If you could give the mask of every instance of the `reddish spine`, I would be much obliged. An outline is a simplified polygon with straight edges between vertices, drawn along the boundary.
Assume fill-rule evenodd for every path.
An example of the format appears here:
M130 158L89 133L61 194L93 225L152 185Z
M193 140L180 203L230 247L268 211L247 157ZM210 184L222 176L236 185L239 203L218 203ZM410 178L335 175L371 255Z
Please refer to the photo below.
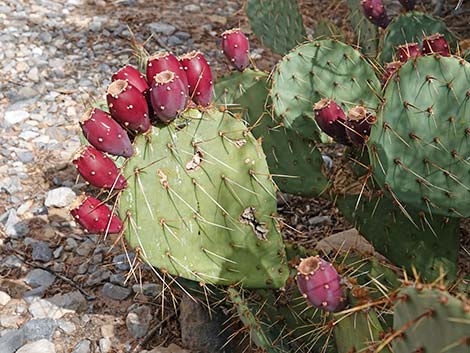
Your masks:
M107 103L112 117L127 128L139 132L146 132L150 127L149 112L145 96L136 88L128 82L124 80L116 80L110 84L107 90Z
M126 81L136 88L145 96L149 89L149 85L144 77L145 76L132 66L128 65L122 68L118 71L112 76L112 81L120 80L124 80Z
M222 35L222 45L223 51L225 55L229 60L232 65L239 71L243 71L249 64L249 42L247 38L243 32L238 28L225 31Z
M71 206L70 212L73 217L87 232L99 234L103 234L110 233L108 234L118 233L123 229L123 225L121 221L117 216L113 215L109 207L102 203L101 201L90 196L80 195Z
M209 106L212 100L213 82L212 73L209 65L201 53L196 51L194 51L184 55L179 59L182 64L187 76L190 94L194 102L202 106Z

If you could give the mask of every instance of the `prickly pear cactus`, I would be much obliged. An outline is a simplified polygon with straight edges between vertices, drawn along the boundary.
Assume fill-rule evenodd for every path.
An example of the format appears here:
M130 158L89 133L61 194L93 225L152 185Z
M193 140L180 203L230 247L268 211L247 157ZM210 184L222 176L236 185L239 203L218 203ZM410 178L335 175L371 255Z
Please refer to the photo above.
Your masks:
M317 196L325 190L328 184L325 174L322 157L313 140L305 138L295 131L286 128L281 124L274 121L268 109L268 74L258 71L246 70L242 73L233 73L223 78L217 82L215 91L218 103L229 109L234 113L240 115L249 124L251 132L260 141L267 160L269 169L274 181L280 190L284 192L306 196Z
M384 343L391 343L394 352L398 353L421 352L439 352L468 353L470 349L470 303L466 300L460 300L443 290L428 288L424 288L419 284L415 287L408 287L401 290L398 294L398 302L394 309L394 334L385 339ZM383 343L380 347L385 346Z
M252 30L265 46L282 55L286 54L288 51L306 40L306 33L297 0L248 0L246 3L246 14L249 19Z
M366 55L371 57L376 55L377 53L379 41L379 31L377 26L373 24L364 16L361 4L361 0L348 0L349 16L349 20L356 36L357 43L361 47L361 51Z
M384 103L379 112L377 122L372 128L369 143L369 152L375 178L388 195L398 202L402 202L425 212L454 217L470 217L470 163L468 159L470 152L470 90L470 64L462 59L454 57L426 56L407 62L387 85L384 95Z
M455 34L448 29L443 21L437 18L415 11L411 11L403 14L395 18L388 26L382 38L380 46L381 50L380 59L382 63L385 63L393 61L397 47L404 44L417 42L421 45L423 37L437 33L443 34L448 42L452 52L454 52L457 42Z
M153 127L151 133L137 136L134 144L135 154L125 165L124 174L128 179L129 186L121 196L119 206L120 214L126 225L126 237L132 247L139 248L142 258L154 266L175 276L181 276L192 280L216 284L228 284L240 282L247 287L281 287L288 276L282 239L278 231L275 217L276 201L274 186L269 178L269 172L260 146L243 124L228 113L220 113L214 110L201 113L194 110L184 114L183 119L174 125Z
M313 105L323 98L334 99L346 111L354 105L362 105L375 110L379 103L376 93L380 91L380 84L372 68L357 50L341 42L332 40L321 40L304 44L296 48L283 58L276 68L273 74L271 96L275 113L286 128L293 129L308 138L318 138L319 130L313 116Z
M337 204L342 213L366 239L370 241L376 250L397 266L402 266L411 273L413 267L425 280L432 281L441 276L441 269L445 271L449 279L454 279L457 272L457 261L459 245L459 220L436 216L430 217L423 212L417 211L407 206L405 211L393 204L392 200L381 195L362 195L338 196Z

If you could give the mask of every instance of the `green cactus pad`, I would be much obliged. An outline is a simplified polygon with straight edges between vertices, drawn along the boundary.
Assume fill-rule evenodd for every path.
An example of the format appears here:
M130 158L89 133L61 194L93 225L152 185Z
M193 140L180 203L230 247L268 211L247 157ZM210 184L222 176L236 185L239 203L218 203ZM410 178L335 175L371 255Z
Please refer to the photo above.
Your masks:
M454 279L457 271L457 260L459 248L459 220L436 216L430 217L423 213L406 206L407 217L389 198L382 196L369 197L363 194L357 205L358 195L351 195L344 197L340 196L337 200L337 206L348 221L352 223L365 238L370 241L376 250L398 266L403 267L411 273L413 267L425 279L431 281L439 277L441 269L445 271L449 279Z
M461 217L470 217L470 126L470 64L462 59L453 57L426 56L408 62L399 70L395 79L388 83L384 96L384 103L379 112L377 122L372 128L369 144L369 152L375 178L386 192L397 202L402 202L423 211L446 216Z
M328 183L324 174L323 159L314 141L305 138L295 131L287 129L275 122L265 107L268 99L267 74L259 71L246 70L242 73L233 73L219 80L215 87L217 102L224 105L235 113L240 113L245 121L249 124L252 134L262 142L262 146L268 163L269 169L278 188L283 192L309 197L318 196L327 188Z
M276 116L280 117L286 128L293 129L308 138L318 139L319 129L314 119L313 105L323 98L333 98L346 111L352 106L361 104L369 108L374 109L379 105L379 100L376 95L380 90L380 84L372 68L357 50L341 42L332 40L320 40L301 45L284 57L274 70L271 96Z
M437 352L468 353L470 349L470 304L460 300L444 291L436 289L407 287L401 290L398 295L399 300L394 311L394 332L404 333L396 336L392 342L393 352L398 353L423 352Z
M120 197L119 212L126 225L125 235L131 246L139 249L143 259L164 272L196 281L217 284L241 283L246 287L281 287L288 275L283 242L278 231L275 217L276 207L275 189L270 179L264 155L258 143L242 123L227 112L223 114L213 110L202 113L193 110L185 114L182 120L168 126L155 127L147 134L138 136L134 143L135 155L127 161L124 171L129 185Z
M388 25L382 38L380 59L382 63L392 62L396 49L400 45L416 42L421 46L423 37L438 33L443 34L448 42L452 52L455 50L457 43L457 39L454 33L450 31L442 20L416 11L408 12L397 17Z
M371 57L375 57L377 53L379 41L379 28L367 19L364 15L362 8L361 1L359 0L348 0L349 14L349 20L356 36L357 43L361 47L361 51L366 55Z
M249 19L252 30L265 46L277 53L283 55L296 46L306 40L306 32L304 27L301 12L297 0L248 0L246 4L246 14Z

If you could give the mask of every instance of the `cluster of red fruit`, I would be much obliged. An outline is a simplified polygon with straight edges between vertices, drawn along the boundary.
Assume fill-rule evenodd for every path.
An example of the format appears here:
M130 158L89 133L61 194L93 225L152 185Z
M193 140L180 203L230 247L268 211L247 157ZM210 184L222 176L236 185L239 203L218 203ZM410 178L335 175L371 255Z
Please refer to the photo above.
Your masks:
M80 175L93 186L109 190L121 190L127 187L127 181L112 159L107 154L129 158L133 155L133 148L130 136L149 131L152 122L168 124L189 107L207 107L212 103L213 79L211 68L201 52L194 51L178 57L169 52L160 52L149 57L145 75L129 65L122 68L112 76L112 82L107 89L106 98L110 114L98 108L90 109L85 113L80 122L83 133L90 145L80 148L73 160ZM118 233L124 228L120 219L114 215L110 208L97 199L86 195L80 195L71 207L71 213L75 220L87 231L93 233ZM222 33L223 52L237 70L242 71L249 65L249 44L245 35L237 28Z

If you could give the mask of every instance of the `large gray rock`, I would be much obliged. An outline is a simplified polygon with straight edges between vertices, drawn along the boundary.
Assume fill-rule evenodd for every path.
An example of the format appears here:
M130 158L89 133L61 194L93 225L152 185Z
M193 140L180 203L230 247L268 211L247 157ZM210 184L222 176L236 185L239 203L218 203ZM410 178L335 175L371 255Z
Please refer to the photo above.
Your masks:
M136 308L130 311L126 318L126 325L130 334L135 338L139 338L144 337L147 333L149 329L152 318L152 311L150 307L145 305Z
M48 319L35 319L31 320L24 324L22 328L24 332L26 341L36 341L44 339L51 340L57 327L56 321L52 319L46 318Z
M6 333L0 337L0 349L1 353L13 353L26 342L25 337L23 330L19 329L17 329Z
M72 352L73 353L89 353L90 351L91 346L91 342L88 340L82 340L75 346Z
M102 294L105 296L114 300L124 300L129 297L132 292L132 290L128 288L119 286L109 283L105 283L105 284L102 288Z

